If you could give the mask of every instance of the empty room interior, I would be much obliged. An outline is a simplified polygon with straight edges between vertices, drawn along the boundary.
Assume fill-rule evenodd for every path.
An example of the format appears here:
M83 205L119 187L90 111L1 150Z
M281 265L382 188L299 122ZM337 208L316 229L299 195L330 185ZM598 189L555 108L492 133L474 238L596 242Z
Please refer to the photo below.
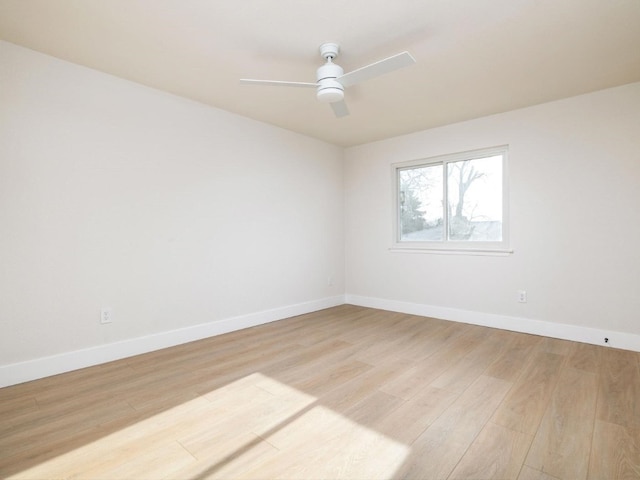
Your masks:
M515 479L519 480L640 479L640 2L636 0L433 0L296 2L285 0L0 0L0 477L4 479Z

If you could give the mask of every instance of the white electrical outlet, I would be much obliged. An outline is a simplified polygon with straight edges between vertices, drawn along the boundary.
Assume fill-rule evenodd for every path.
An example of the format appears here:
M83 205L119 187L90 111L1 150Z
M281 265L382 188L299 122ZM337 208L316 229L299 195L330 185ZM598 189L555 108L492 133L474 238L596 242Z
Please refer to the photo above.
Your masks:
M524 290L518 290L517 295L517 301L520 303L527 303L527 292Z
M101 324L105 324L112 323L112 312L111 308L103 307L101 310L100 322Z

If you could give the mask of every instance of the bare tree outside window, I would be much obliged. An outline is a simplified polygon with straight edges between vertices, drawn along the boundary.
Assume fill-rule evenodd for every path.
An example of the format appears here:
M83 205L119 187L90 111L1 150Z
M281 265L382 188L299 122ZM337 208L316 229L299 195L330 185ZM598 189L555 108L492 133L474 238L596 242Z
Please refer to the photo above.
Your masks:
M402 240L439 241L444 239L443 208L443 165L432 165L406 169L399 171L400 195L400 223Z
M449 228L448 235L450 240L463 241L502 241L502 155L485 158L447 163L448 183L448 208Z

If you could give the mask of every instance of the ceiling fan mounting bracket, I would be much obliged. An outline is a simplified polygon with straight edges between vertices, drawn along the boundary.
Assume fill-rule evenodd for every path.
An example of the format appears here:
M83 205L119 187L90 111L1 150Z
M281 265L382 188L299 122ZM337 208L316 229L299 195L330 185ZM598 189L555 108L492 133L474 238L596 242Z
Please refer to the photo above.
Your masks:
M325 43L320 46L320 52L322 57L327 61L335 59L339 53L339 45L335 43Z

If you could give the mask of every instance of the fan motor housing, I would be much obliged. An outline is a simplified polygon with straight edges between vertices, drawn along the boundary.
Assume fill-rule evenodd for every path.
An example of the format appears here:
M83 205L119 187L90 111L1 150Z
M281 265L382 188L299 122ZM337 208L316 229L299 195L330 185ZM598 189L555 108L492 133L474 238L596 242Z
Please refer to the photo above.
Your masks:
M344 98L344 86L338 81L336 79L343 75L343 68L330 62L318 68L317 73L317 99L322 102L331 103L343 100Z

